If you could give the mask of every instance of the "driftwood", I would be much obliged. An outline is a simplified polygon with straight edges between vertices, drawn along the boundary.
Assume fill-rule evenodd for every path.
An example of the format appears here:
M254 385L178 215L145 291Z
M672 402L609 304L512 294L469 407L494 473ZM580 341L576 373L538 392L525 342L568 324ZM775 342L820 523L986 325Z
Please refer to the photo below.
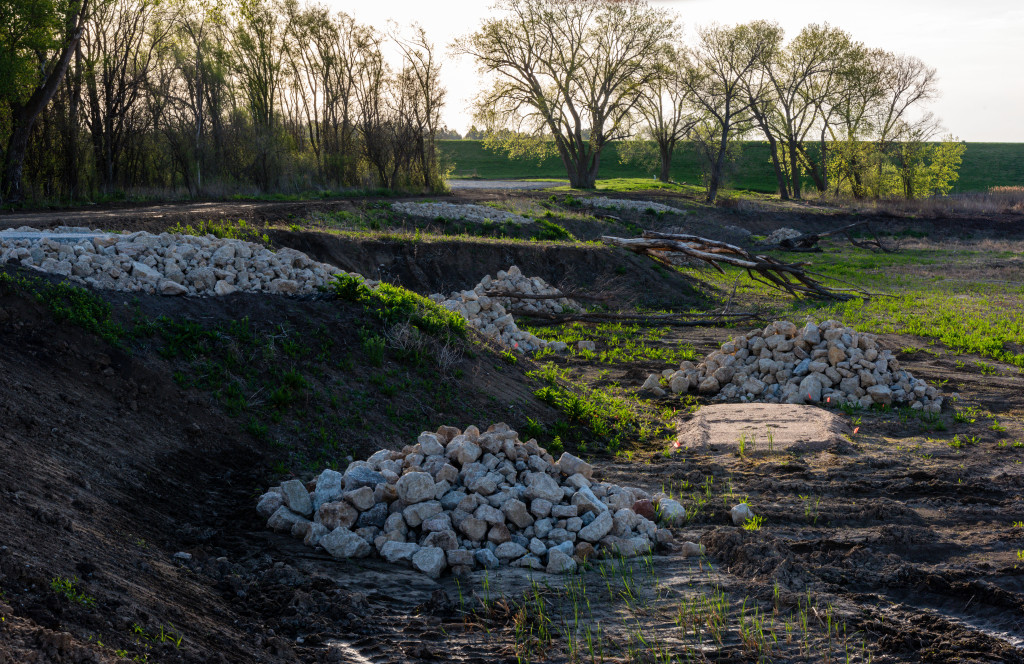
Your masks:
M846 236L850 243L854 246L876 252L895 253L899 251L899 247L886 246L871 227L869 221L860 221L840 228L820 233L810 233L791 238L784 239L768 248L776 248L787 251L802 252L818 252L823 251L817 245L822 238L841 234ZM850 231L863 226L872 236L872 240L856 240Z
M806 263L787 264L767 256L755 255L736 245L692 235L660 233L646 230L641 238L622 238L607 236L602 237L602 241L612 245L624 247L636 253L648 256L667 265L673 265L672 256L680 254L706 262L723 274L722 264L743 268L752 279L786 292L795 297L806 296L834 299L849 299L849 291L833 290L816 281L804 268Z

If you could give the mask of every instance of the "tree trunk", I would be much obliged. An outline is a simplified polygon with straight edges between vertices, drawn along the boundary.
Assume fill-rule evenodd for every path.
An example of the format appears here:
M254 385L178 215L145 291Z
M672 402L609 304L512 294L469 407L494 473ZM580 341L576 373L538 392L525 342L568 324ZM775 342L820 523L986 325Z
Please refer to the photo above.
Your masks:
M789 188L784 174L781 168L778 152L778 147L776 139L769 132L765 132L769 145L773 168L776 177L779 195L781 200L789 200Z
M724 125L716 157L711 169L708 191L706 202L713 203L716 201L719 188L720 188L728 144L728 137L729 129Z
M801 199L801 170L796 143L790 139L788 147L790 166L790 175L793 198L798 200Z
M88 0L82 0L82 4L74 15L68 17L68 39L57 62L41 84L35 89L27 102L11 111L11 133L4 156L3 175L0 181L0 201L5 200L11 203L17 203L24 200L23 181L23 169L25 155L33 126L38 117L57 91L67 71L71 58L80 40L84 26L82 19L87 12Z
M661 141L659 146L660 152L661 167L659 175L659 181L666 183L670 182L670 171L673 148L668 141Z

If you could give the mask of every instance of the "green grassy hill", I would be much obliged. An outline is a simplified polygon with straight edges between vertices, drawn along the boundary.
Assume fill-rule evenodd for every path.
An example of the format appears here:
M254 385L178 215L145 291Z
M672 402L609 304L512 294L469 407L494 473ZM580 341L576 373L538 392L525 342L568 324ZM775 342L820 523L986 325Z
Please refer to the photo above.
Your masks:
M488 179L543 178L566 178L565 172L560 160L556 157L546 159L539 164L534 160L512 160L501 154L485 150L481 141L465 140L440 141L441 149L455 164L455 176L460 177L478 177ZM983 191L993 186L1024 185L1024 143L969 143L963 159L958 183L954 192ZM776 192L775 180L771 167L767 144L760 141L744 142L740 157L734 165L730 182L732 187L768 193ZM653 174L643 172L635 166L620 163L615 144L611 144L604 152L600 171L600 179L648 177ZM674 181L700 185L701 177L696 155L684 147L675 152L671 174Z

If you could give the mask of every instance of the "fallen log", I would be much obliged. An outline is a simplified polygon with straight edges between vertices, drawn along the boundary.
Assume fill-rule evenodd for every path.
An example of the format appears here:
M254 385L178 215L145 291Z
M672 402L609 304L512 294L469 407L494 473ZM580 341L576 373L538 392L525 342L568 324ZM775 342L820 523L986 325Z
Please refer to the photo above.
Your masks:
M820 252L819 242L823 238L835 235L845 235L847 239L853 246L876 252L895 253L899 251L899 246L893 247L886 246L871 227L870 222L865 220L836 229L819 233L810 233L791 238L784 239L773 245L761 246L766 249L772 248L785 251L802 252ZM871 240L858 240L853 237L852 230L863 227L873 236Z
M600 238L606 243L625 248L668 265L673 265L673 256L682 255L705 262L724 274L723 264L745 269L751 278L774 288L785 291L795 297L807 296L841 300L850 298L850 292L864 293L860 291L830 289L817 281L804 268L806 263L783 263L769 256L755 255L736 245L687 234L671 234L645 231L642 238L622 238L607 236Z

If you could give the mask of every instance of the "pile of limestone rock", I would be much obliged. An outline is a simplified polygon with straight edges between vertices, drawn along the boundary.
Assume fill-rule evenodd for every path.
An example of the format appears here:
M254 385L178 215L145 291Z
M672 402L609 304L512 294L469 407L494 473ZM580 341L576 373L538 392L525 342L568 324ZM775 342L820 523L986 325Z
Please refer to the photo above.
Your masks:
M829 401L833 404L858 403L865 408L875 403L887 405L899 404L930 413L941 412L943 399L938 390L902 369L891 351L879 347L875 336L848 328L836 321L827 321L821 324L809 323L802 328L789 321L779 321L728 341L698 364L683 361L679 370L650 375L642 388L646 392L665 393L660 384L663 378L672 392L679 393L696 390L704 394L716 394L715 399L799 404Z
M533 219L517 213L482 205L470 204L458 204L443 202L398 202L392 204L392 210L412 216L423 217L434 219L455 220L477 223L482 223L486 222L524 224L534 223Z
M582 199L582 204L592 207L598 207L607 209L628 210L639 212L643 212L652 211L656 213L681 214L686 214L686 212L677 208L667 205L650 201L626 199L616 199L596 197Z
M517 266L512 266L506 271L499 271L494 279L488 274L471 290L454 292L447 298L441 294L430 295L431 300L452 311L460 313L474 329L504 345L520 352L532 352L547 347L555 351L565 350L566 346L563 342L548 342L520 329L510 311L514 298L517 309L531 313L562 313L568 310L582 309L579 303L561 296L561 292L539 277L525 277ZM542 297L520 299L504 296L488 296L487 292L512 293Z
M523 443L506 424L495 424L484 432L472 425L464 431L448 426L420 434L418 442L399 451L379 450L366 461L352 462L343 473L327 469L308 484L293 478L260 497L257 509L272 530L288 533L340 559L369 557L374 552L389 562L409 566L435 578L448 568L455 574L507 565L555 573L572 572L580 561L593 556L610 555L630 557L647 553L659 544L676 549L671 532L655 524L655 512L669 526L685 519L685 508L665 495L594 481L592 465L566 452L557 461L533 440ZM701 553L700 546L689 542L681 548L687 556Z
M46 233L31 228L9 229L9 234L17 234L15 239L0 238L0 264L14 261L25 267L66 277L73 282L100 289L170 295L223 296L237 291L282 294L311 294L342 271L332 266L314 261L301 252L286 247L274 252L259 244L235 239L220 239L210 235L202 237L164 233L157 235L145 232L116 234L76 227L62 227Z

